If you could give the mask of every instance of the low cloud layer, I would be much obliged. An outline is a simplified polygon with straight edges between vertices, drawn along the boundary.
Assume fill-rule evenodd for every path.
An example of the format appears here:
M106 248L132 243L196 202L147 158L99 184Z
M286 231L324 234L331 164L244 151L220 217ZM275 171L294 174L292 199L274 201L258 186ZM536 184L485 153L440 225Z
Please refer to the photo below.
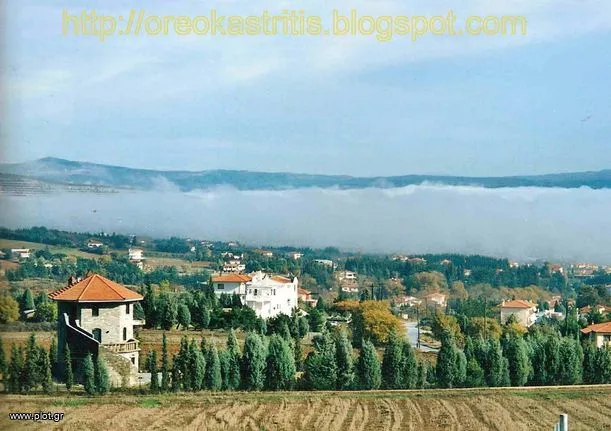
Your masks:
M474 253L507 257L520 260L543 259L611 263L611 190L522 188L490 189L475 187L450 187L430 184L383 190L375 188L359 190L307 189L280 191L239 191L227 188L188 193L171 191L97 194L70 193L30 196L0 196L0 225L14 228L39 225L77 231L99 231L146 234L158 237L174 235L219 240L237 240L251 244L272 245L337 246L344 249L368 252L409 253L440 252Z

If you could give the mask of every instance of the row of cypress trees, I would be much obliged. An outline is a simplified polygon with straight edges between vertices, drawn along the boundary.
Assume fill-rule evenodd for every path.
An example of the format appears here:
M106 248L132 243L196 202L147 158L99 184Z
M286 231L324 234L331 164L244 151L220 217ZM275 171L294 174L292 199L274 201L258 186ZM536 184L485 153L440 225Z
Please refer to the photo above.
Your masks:
M3 378L5 390L9 392L18 393L35 391L41 388L44 393L51 393L53 388L53 381L52 376L58 365L57 360L57 346L53 338L48 352L36 343L35 335L31 334L25 348L18 347L13 344L10 349L11 353L9 362L5 357L1 338L0 341L0 372ZM83 382L85 390L88 394L103 394L109 392L110 386L108 372L99 354L94 364L92 355L88 354L83 363ZM72 368L71 351L66 343L64 353L64 380L66 389L70 391L74 384L74 376Z
M558 333L541 334L524 337L518 334L505 336L502 341L492 338L487 341L481 338L474 339L466 337L463 350L458 348L451 333L445 331L442 337L442 344L437 359L436 373L437 385L442 388L463 387L489 387L537 385L570 385L582 383L590 384L611 383L611 348L597 348L588 342L582 346L579 341L571 337L561 337Z

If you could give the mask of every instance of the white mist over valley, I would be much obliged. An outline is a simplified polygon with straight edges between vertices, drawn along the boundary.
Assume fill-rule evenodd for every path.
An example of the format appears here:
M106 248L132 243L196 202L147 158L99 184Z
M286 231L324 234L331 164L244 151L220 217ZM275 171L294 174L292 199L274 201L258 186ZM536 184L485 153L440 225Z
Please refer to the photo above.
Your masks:
M154 191L124 191L113 193L59 192L18 196L0 193L0 225L10 228L40 226L75 231L134 233L158 237L177 236L215 240L237 240L249 244L323 247L334 246L353 251L395 253L453 252L499 256L525 261L536 259L611 262L611 189L507 188L492 189L425 184L389 189L370 188L345 190L314 188L293 189L280 191L243 191L223 187L186 193L174 190Z

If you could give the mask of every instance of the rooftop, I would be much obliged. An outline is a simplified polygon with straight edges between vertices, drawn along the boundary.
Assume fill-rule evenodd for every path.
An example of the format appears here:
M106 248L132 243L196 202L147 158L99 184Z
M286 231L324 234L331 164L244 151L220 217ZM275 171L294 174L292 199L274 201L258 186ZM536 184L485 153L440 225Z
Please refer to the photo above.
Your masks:
M592 332L597 333L611 333L611 322L606 322L604 323L594 324L587 327L581 330L582 334L587 334Z
M144 299L141 295L119 284L97 274L93 274L79 282L70 286L65 287L50 293L49 298L56 301L85 302L110 302L135 301Z
M507 301L502 303L500 306L503 308L509 308L528 309L532 308L536 305L528 301L524 300L510 300L512 301Z
M252 276L241 274L221 274L223 275L216 276L212 278L212 282L231 283L243 283L248 282L252 280Z

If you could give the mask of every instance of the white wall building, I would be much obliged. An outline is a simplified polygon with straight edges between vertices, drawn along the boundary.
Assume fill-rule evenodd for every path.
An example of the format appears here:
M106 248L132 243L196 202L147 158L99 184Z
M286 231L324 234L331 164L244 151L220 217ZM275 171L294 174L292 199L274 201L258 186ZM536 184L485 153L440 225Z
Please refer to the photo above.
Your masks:
M238 294L241 299L243 304L253 309L258 316L266 319L282 313L287 315L291 315L293 308L298 307L298 279L295 277L291 278L270 275L262 272L257 272L248 275L242 274L225 274L213 277L212 281L215 294L219 296L224 293L229 295Z
M143 250L138 248L130 248L128 251L129 256L129 260L133 262L138 262L143 260L144 259L143 254Z

